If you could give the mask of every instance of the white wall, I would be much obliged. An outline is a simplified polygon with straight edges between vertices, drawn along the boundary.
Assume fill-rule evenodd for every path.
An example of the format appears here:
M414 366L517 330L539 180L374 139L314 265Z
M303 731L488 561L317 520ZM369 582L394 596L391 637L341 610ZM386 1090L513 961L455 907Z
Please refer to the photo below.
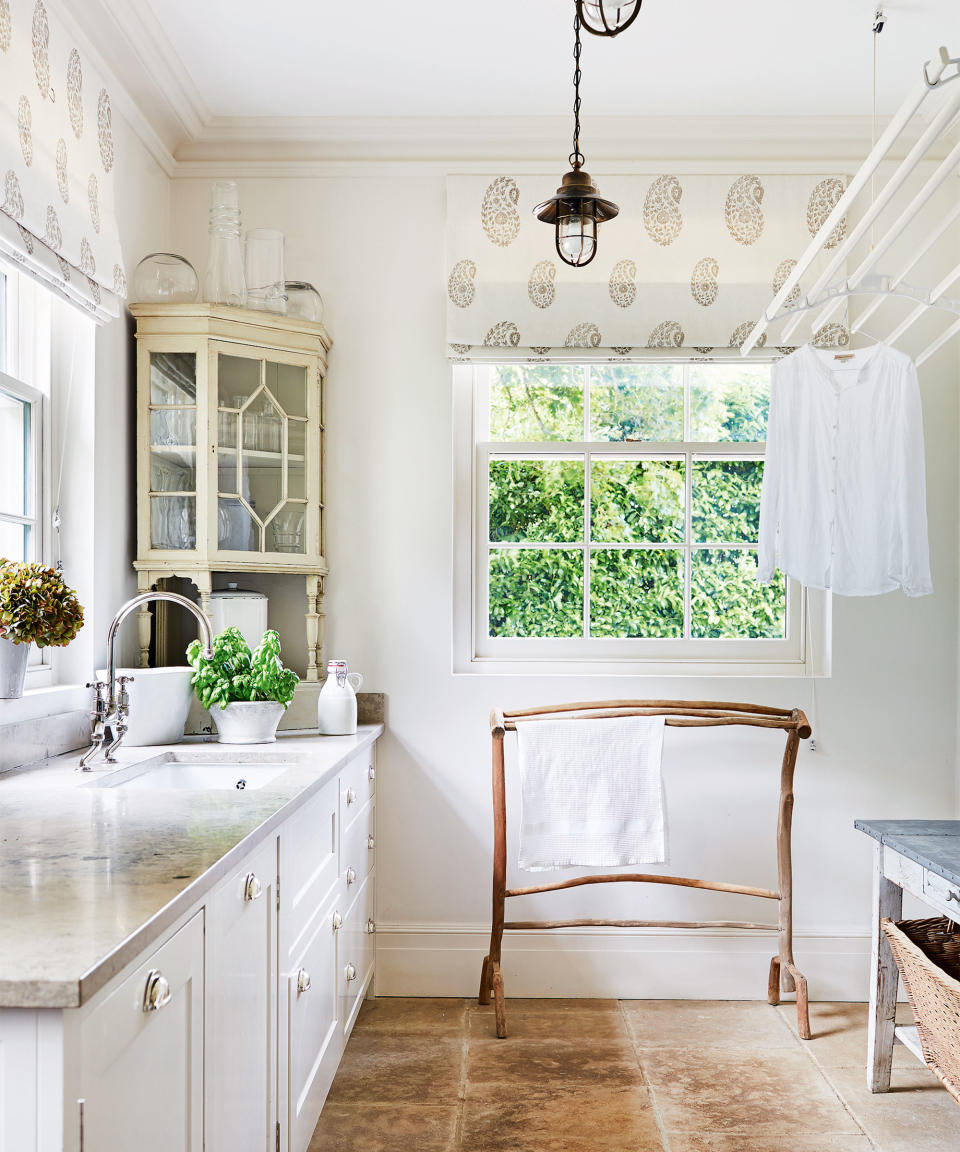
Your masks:
M329 379L327 656L343 657L366 675L368 687L388 693L388 725L380 756L379 887L380 993L474 993L489 912L491 836L488 709L611 696L727 698L806 708L816 724L818 751L802 750L798 767L795 834L797 954L817 996L865 997L870 855L868 842L852 826L855 817L950 816L955 805L958 569L957 354L944 351L921 372L928 454L929 513L935 595L914 601L901 595L834 601L833 677L817 684L815 710L810 681L488 677L451 675L451 374L444 356L443 176L412 168L355 177L243 179L240 187L245 226L279 226L288 235L288 276L312 280L325 297L333 345ZM670 871L775 886L775 799L781 742L767 733L670 733L665 764L670 823ZM509 993L763 996L770 939L642 934L507 941L505 969ZM765 918L754 900L626 886L602 893L593 888L528 903L530 916ZM203 268L208 181L179 178L173 184L173 246ZM300 584L291 582L288 636L297 647ZM273 621L284 615L274 590Z

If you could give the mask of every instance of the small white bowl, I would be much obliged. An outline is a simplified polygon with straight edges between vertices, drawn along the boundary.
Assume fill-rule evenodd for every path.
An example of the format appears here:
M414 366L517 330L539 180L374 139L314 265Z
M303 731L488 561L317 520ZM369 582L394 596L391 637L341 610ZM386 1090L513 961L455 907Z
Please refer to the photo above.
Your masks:
M285 710L283 705L275 701L236 701L230 703L222 710L216 703L209 711L218 732L218 742L226 744L257 744L275 742L276 730Z

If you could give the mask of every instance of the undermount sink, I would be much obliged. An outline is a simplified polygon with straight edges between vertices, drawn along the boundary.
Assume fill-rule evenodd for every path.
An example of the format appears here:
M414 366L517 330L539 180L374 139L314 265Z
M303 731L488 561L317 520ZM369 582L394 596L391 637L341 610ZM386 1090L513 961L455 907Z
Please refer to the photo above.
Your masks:
M217 761L163 759L160 763L154 760L118 769L88 783L90 787L147 790L247 790L261 788L292 767L290 762L264 764L260 763L239 763L235 761Z

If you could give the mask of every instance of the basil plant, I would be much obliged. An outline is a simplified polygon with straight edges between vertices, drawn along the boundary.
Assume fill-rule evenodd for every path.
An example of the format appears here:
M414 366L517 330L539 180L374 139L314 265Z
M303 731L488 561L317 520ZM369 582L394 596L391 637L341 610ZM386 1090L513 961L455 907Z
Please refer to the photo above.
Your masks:
M213 639L213 659L204 658L202 641L196 639L187 648L186 655L194 671L191 682L202 706L209 710L216 704L222 709L232 702L275 701L287 707L293 698L299 678L295 672L284 667L280 657L280 641L276 630L267 630L259 646L252 652L238 628L229 627Z

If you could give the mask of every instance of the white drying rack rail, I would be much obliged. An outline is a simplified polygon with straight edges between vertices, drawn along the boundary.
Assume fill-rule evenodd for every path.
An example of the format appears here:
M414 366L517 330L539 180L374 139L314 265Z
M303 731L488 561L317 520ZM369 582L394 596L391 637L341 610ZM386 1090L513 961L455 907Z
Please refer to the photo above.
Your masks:
M746 356L759 342L771 324L786 320L777 343L787 344L807 313L816 312L810 328L816 333L849 297L867 295L875 298L857 317L851 328L859 332L887 297L907 297L917 305L891 332L885 342L893 345L927 310L938 310L958 317L915 360L920 365L960 331L960 299L945 295L960 278L960 264L929 290L912 285L905 278L960 216L960 199L928 233L894 276L876 273L876 264L917 217L939 188L960 167L960 142L955 144L849 276L834 280L857 246L932 148L960 122L960 85L950 93L858 221L831 250L827 247L831 236L890 153L896 141L930 95L960 76L960 57L953 57L941 46L935 59L925 63L920 80L893 118L741 347L741 355ZM830 257L808 291L792 302L802 278L823 253Z

